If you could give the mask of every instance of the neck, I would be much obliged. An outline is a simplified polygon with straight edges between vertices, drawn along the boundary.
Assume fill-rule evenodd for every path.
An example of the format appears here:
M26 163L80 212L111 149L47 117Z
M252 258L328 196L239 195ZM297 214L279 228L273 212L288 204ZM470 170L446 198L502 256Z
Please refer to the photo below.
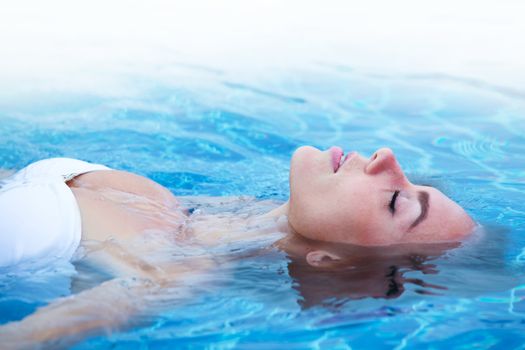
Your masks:
M288 201L262 214L249 214L230 212L215 214L209 214L197 212L190 216L187 227L190 239L195 243L201 245L217 245L243 241L250 241L270 239L279 240L292 232L288 222Z
M289 201L288 201L283 204L272 210L260 216L260 218L276 218L284 216L287 218L289 209Z

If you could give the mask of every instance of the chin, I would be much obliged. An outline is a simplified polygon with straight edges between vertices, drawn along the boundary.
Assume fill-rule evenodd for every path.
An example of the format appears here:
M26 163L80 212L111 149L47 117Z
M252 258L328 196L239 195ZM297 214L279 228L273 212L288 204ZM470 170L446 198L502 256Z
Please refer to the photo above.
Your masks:
M323 160L322 159L322 152L318 149L311 146L301 146L294 152L291 159L290 170L290 175L303 175L308 174L313 172L315 173L319 172L322 167Z

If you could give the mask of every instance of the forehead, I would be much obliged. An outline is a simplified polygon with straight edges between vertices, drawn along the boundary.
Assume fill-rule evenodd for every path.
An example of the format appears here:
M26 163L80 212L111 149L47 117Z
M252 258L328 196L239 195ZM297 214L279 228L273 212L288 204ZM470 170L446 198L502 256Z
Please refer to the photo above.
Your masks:
M471 220L461 207L437 189L430 187L424 187L423 190L429 193L429 203L428 207L427 218L414 228L408 232L410 241L423 242L432 242L458 239L458 235L464 233L469 230Z

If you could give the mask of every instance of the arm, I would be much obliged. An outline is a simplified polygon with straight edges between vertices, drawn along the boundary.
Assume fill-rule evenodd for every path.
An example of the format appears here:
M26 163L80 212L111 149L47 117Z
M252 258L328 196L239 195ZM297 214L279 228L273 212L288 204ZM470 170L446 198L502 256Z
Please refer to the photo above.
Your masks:
M112 242L103 242L103 248L92 249L93 258L101 264L111 267L113 272L121 276L100 284L96 287L68 297L59 299L39 309L19 322L12 322L0 327L0 344L7 349L32 348L37 345L46 348L66 348L77 342L90 337L106 333L106 334L150 322L166 304L170 299L174 301L190 296L189 291L180 286L177 282L191 277L212 267L211 260L206 257L187 259L179 263L171 263L161 267L156 267L128 252L119 244ZM176 292L173 292L173 287L177 287Z
M141 302L145 296L157 293L160 286L147 280L141 279L127 278L123 279L113 279L94 288L69 297L60 299L47 306L41 308L21 321L11 323L0 327L0 337L3 348L9 349L32 348L37 345L46 348L65 348L85 338L97 335L103 332L112 332L133 324L132 315L141 313L142 309L148 307Z

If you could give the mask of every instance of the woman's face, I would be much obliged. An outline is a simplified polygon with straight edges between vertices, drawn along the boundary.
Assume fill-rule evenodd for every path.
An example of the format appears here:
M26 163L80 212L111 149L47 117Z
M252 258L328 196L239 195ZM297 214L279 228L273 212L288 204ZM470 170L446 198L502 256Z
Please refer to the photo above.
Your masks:
M291 160L290 182L289 222L296 232L310 239L370 246L403 243L426 243L452 241L457 241L471 232L475 225L472 220L461 207L435 188L415 185L409 182L400 167L392 151L387 148L378 149L368 160L353 151L344 157L341 149L335 146L324 152L307 145L296 150Z

